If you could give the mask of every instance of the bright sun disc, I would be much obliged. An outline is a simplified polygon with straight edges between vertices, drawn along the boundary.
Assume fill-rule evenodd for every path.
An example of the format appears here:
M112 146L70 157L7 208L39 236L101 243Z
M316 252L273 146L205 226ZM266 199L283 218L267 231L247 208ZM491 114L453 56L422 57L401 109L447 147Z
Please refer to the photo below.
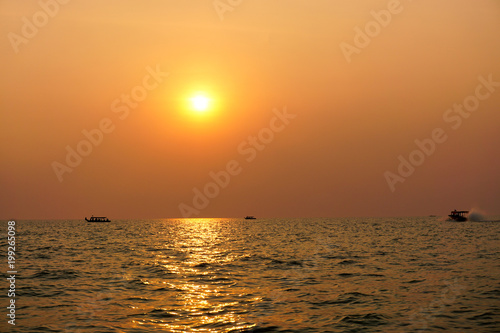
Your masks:
M210 99L204 95L198 94L191 98L191 104L194 110L201 112L206 111L209 107L210 103Z

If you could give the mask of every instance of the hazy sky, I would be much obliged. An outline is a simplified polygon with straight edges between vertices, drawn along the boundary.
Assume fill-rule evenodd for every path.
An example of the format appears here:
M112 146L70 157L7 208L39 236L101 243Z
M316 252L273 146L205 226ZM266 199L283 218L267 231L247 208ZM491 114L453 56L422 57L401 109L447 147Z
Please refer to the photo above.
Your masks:
M210 217L271 216L361 216L446 215L450 210L478 208L488 214L500 214L500 0L443 1L251 0L138 1L54 0L29 1L1 0L0 5L1 29L0 130L1 177L0 218L81 218L93 214L119 218ZM188 100L201 91L211 100L207 111L196 112Z

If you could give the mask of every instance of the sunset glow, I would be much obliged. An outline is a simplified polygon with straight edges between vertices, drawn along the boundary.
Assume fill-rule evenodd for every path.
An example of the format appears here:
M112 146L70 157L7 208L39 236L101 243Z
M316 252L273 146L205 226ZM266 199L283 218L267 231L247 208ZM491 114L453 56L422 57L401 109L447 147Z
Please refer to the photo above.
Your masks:
M105 332L333 332L498 331L500 313L493 297L498 294L500 211L500 0L245 1L241 0L147 1L0 0L0 71L0 226L5 276L0 303L3 331Z
M320 1L310 5L303 1L272 2L232 1L155 1L140 10L138 0L122 0L118 6L113 2L47 0L43 1L4 1L0 7L3 39L0 109L0 153L3 158L1 201L5 218L58 218L81 217L93 212L115 218L256 216L391 216L448 213L450 209L471 209L473 205L489 213L499 212L500 158L498 152L500 113L496 111L500 102L500 8L497 0L458 1Z
M205 112L209 110L211 101L209 97L208 98L205 94L199 93L195 95L190 99L192 109L198 112Z

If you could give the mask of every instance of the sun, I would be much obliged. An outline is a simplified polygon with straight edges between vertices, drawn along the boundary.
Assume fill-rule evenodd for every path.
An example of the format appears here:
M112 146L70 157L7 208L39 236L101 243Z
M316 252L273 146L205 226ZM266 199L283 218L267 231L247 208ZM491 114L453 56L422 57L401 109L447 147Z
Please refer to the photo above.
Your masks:
M191 106L195 111L200 112L205 112L209 110L211 102L211 100L206 94L202 93L196 93L195 95L190 98Z

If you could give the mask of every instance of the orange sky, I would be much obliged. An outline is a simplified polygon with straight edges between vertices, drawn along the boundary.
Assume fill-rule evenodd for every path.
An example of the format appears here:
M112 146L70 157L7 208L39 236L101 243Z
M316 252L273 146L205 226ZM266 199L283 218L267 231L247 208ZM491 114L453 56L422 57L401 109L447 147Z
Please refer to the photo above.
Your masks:
M380 1L263 1L97 1L57 0L26 1L0 0L1 31L0 128L1 177L0 218L81 218L93 214L119 218L208 217L271 216L386 216L444 214L453 209L478 208L488 214L500 214L500 28L500 2L495 0L463 1L398 0ZM204 113L195 113L186 102L196 91L204 91L212 100L212 108ZM74 168L67 163L68 148L88 152ZM418 163L405 176L399 157ZM434 129L442 129L442 142L430 144ZM428 143L428 154L417 152L416 140ZM222 174L218 185L211 176L227 169L228 163L233 174ZM91 144L82 131L93 133L96 144ZM452 109L465 102L472 111ZM96 134L100 126L109 133ZM206 198L195 197L198 189Z

